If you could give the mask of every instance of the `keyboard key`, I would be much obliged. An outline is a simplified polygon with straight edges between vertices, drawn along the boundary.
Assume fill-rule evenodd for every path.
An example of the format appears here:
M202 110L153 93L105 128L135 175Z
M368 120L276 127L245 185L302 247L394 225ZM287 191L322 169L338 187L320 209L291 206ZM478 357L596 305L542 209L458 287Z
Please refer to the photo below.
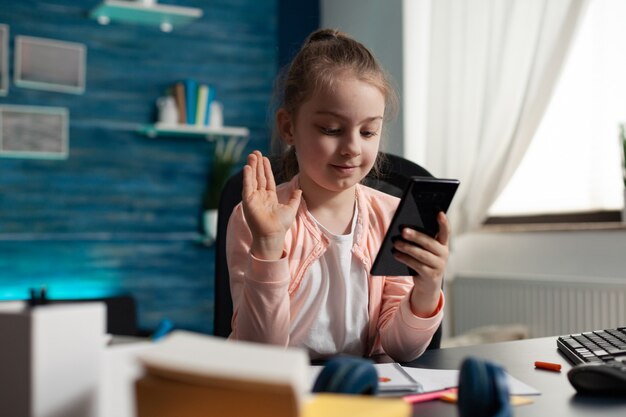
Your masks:
M626 342L626 334L619 332L615 330L607 330L607 332L617 339L621 341Z
M626 369L626 361L620 361L626 354L626 326L618 329L602 329L591 332L586 332L574 334L559 336L557 346L575 362L590 363L609 363Z

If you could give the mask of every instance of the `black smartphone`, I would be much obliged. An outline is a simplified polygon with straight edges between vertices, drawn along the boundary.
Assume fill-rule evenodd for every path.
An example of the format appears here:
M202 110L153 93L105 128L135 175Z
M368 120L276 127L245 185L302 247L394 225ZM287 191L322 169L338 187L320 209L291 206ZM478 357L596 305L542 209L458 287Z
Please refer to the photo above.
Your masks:
M437 220L437 216L440 211L447 212L460 182L455 179L441 179L429 177L412 177L404 191L399 205L392 219L380 249L371 268L371 275L382 276L396 276L415 275L415 271L395 259L393 255L393 244L397 239L402 239L401 232L403 228L409 227L433 237L437 235L439 228Z

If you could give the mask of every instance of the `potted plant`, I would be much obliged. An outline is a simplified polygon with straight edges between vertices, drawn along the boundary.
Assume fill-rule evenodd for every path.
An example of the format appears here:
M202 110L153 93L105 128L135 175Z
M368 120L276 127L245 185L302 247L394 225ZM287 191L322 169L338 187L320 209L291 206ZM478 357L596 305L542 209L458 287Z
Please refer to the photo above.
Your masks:
M234 167L239 164L247 140L239 137L231 137L227 139L220 137L215 141L215 149L212 168L209 174L209 179L203 201L203 211L202 222L205 239L208 243L212 243L215 239L217 228L217 214L220 196L226 182L231 175Z

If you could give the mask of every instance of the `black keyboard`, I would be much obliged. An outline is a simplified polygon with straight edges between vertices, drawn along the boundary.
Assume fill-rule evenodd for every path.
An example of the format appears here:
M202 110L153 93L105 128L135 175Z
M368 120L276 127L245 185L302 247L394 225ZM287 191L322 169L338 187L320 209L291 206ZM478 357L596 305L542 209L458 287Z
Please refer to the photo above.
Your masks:
M579 395L593 395L614 396L626 398L626 327L613 328L563 336L557 338L557 349L575 364L567 373L568 379Z
M571 360L574 364L593 363L606 363L619 362L626 363L626 326L613 329L607 329L568 335L558 337L557 342L557 348Z

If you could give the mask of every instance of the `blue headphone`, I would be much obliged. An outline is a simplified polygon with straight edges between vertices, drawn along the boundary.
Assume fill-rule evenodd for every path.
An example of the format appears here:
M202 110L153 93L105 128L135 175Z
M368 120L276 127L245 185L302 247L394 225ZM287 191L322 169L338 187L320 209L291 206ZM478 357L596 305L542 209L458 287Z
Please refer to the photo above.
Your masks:
M335 357L328 361L318 376L313 387L313 392L330 392L347 394L374 395L378 394L378 374L371 360L358 357Z
M460 369L458 396L458 405L461 417L512 417L512 411L509 400L509 390L505 372L503 368L493 363L480 359L469 357L464 360ZM378 391L378 374L371 360L358 357L345 357L341 356L330 359L326 364L316 379L313 389L314 393L325 392L364 395L376 395Z
M498 365L487 361L471 357L464 359L462 364L459 378L458 399L458 404L460 417L472 417L476 416L495 417L510 417L513 415L509 399L509 391L507 379L504 369Z

